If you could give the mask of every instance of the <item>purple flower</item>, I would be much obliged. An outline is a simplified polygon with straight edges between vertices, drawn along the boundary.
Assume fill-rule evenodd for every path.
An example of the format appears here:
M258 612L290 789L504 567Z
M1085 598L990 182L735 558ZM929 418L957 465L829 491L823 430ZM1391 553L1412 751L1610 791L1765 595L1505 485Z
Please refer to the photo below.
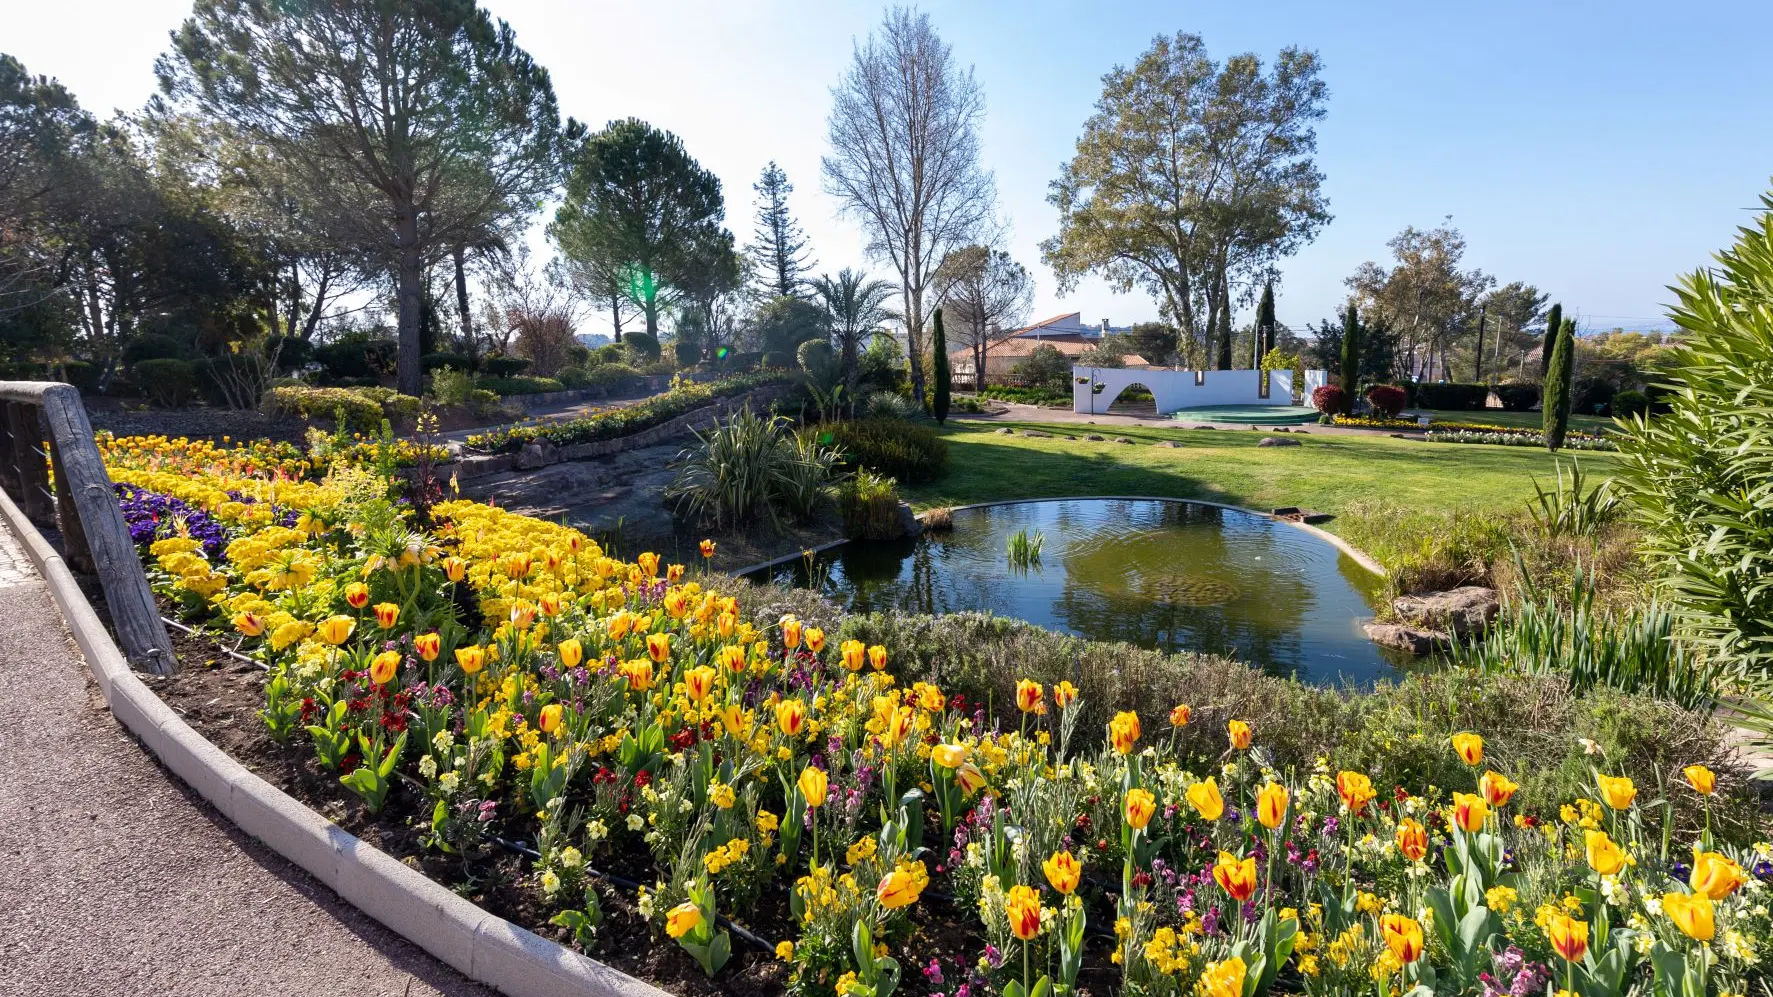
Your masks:
M928 965L922 969L923 974L930 983L934 985L940 985L944 983L944 978L938 958L932 957Z

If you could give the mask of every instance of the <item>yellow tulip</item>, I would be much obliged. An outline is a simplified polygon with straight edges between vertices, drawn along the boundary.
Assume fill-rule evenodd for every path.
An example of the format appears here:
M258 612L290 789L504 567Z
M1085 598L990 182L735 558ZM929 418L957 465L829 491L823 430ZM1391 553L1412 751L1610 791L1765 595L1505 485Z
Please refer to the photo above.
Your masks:
M808 650L815 654L821 653L824 644L825 636L822 628L808 627L804 631L803 636L804 642Z
M1278 829L1284 819L1289 800L1289 793L1285 786L1272 782L1263 786L1257 796L1257 817L1260 824L1271 830Z
M1465 764L1474 768L1482 764L1484 757L1484 741L1482 737L1472 732L1460 732L1452 735L1451 742L1454 751Z
M465 674L472 675L478 672L483 667L485 660L485 649L479 646L458 647L454 653L458 665Z
M370 595L368 586L361 582L351 582L344 587L344 596L349 606L354 609L361 609L367 605Z
M336 646L345 642L350 636L354 629L355 623L351 618L344 616L334 616L322 621L316 628L316 632L325 643Z
M1239 957L1233 956L1224 960L1207 964L1201 976L1200 985L1206 997L1242 997L1247 975L1247 964Z
M250 637L259 637L263 632L267 623L264 618L250 612L241 612L234 617L232 621L237 630L244 635Z
M1173 727L1184 727L1189 723L1192 715L1191 707L1185 704L1181 704L1172 708L1169 715Z
M965 761L969 750L961 744L938 744L932 749L931 756L936 765L946 769L958 769Z
M1055 853L1041 864L1046 878L1053 889L1063 895L1069 895L1074 892L1081 879L1081 864L1068 850Z
M379 653L372 661L369 671L371 681L378 686L384 685L393 679L401 662L401 656L399 652L390 650Z
M716 554L716 542L710 539L703 539L699 544L699 552L704 559L710 559Z
M1588 948L1588 924L1573 917L1561 910L1554 910L1549 916L1545 929L1554 950L1567 961L1572 963L1581 961Z
M1603 801L1611 808L1617 810L1629 809L1635 799L1637 791L1631 779L1627 777L1615 777L1597 774L1597 785Z
M828 788L828 778L824 770L808 765L797 778L797 786L809 807L816 808L823 805L826 799Z
M1038 894L1028 886L1019 884L1010 889L1005 900L1004 910L1013 934L1020 940L1027 941L1036 937L1040 930L1041 914Z
M776 705L775 714L778 727L782 733L791 737L799 735L806 725L806 707L800 699L786 699Z
M670 655L670 635L665 633L653 633L646 636L646 646L649 657L656 663L664 663Z
M1745 871L1730 858L1718 852L1696 852L1688 883L1695 893L1704 895L1714 901L1723 900L1748 881Z
M1427 853L1428 841L1427 830L1422 824L1411 818L1405 818L1398 823L1395 832L1395 841L1400 853L1412 861L1421 861Z
M400 608L398 604L384 602L377 604L373 607L373 612L379 627L383 629L392 629L397 623L400 613Z
M1238 750L1248 750L1253 742L1253 733L1249 724L1241 720L1234 719L1227 722L1228 735L1231 746Z
M465 561L460 558L452 556L444 559L442 563L443 568L449 581L459 583L465 578L467 565Z
M1422 925L1414 919L1397 913L1387 913L1380 918L1381 932L1392 954L1404 965L1415 963L1423 954L1425 945Z
M698 905L686 901L671 909L667 914L666 926L667 934L674 939L681 939L702 924L702 915Z
M1131 754L1141 734L1141 727L1138 715L1130 711L1121 711L1111 720L1108 731L1111 743L1116 752L1123 755Z
M1588 864L1597 873L1603 876L1615 875L1627 864L1624 851L1603 831L1590 829L1585 832L1585 851Z
M420 658L427 662L433 662L441 651L441 637L436 631L423 634L415 635L412 640L413 648Z
M1214 776L1188 787L1185 793L1185 798L1192 808L1203 818L1209 821L1218 821L1224 812L1224 802Z
M560 660L564 668L569 669L577 668L583 660L583 644L576 638L570 638L559 643L557 648Z
M1504 807L1519 788L1518 784L1512 781L1504 774L1492 770L1485 772L1479 781L1479 790L1491 807Z
M844 667L851 672L859 672L866 662L866 653L864 644L858 640L851 639L843 641L840 647L840 658Z
M1240 858L1228 852L1220 851L1213 871L1213 879L1232 899L1240 904L1252 896L1257 886L1256 860L1252 857Z
M1055 706L1062 710L1075 701L1078 695L1078 689L1069 681L1061 681L1054 687L1053 694Z
M1488 814L1488 805L1482 797L1474 794L1454 793L1454 822L1459 828L1468 833L1480 832L1485 826Z
M868 659L871 669L877 672L883 671L887 664L887 649L881 645L870 645L867 650Z
M879 903L886 909L898 909L916 903L927 880L927 873L921 877L917 874L922 868L921 862L908 867L896 868L881 878L877 886L876 896Z
M545 733L554 734L559 730L562 721L563 707L559 704L548 704L541 709L539 717L539 726Z
M1701 795L1709 796L1715 792L1716 780L1715 773L1704 765L1691 765L1683 768L1683 773L1692 788Z
M1018 708L1025 713L1044 713L1044 690L1041 684L1028 679L1018 680L1015 691L1015 701Z
M965 795L970 796L983 788L986 784L985 776L978 767L970 762L961 765L956 771L955 777L956 781L961 787Z
M791 651L799 647L802 639L802 623L797 619L791 616L783 616L780 622L784 646Z
M713 668L706 666L698 666L683 675L684 690L691 700L698 704L704 702L712 691L714 683L719 673Z
M1369 777L1362 773L1344 770L1338 773L1336 780L1336 789L1341 800L1350 813L1357 816L1364 812L1366 805L1376 797L1376 792Z
M1662 895L1663 913L1673 922L1680 931L1696 941L1711 942L1715 935L1715 914L1713 902L1709 897L1702 894L1685 894L1669 892Z
M1124 803L1124 816L1128 825L1136 830L1145 828L1155 812L1155 798L1150 792L1142 788L1134 788L1127 791Z

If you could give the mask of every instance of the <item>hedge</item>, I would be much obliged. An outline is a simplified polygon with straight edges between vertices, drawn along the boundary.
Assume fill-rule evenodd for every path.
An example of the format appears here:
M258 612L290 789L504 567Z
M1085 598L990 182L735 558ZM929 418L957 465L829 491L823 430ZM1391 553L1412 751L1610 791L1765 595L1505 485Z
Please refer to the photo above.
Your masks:
M476 385L479 389L491 391L502 396L537 394L565 390L565 385L557 379L525 376L513 376L509 377L484 377L477 380Z
M1427 382L1413 384L1410 404L1415 407L1442 410L1479 410L1486 407L1490 387L1484 384Z
M558 447L621 437L647 429L707 404L715 399L742 394L763 386L788 382L790 378L779 372L757 372L707 384L683 383L660 395L631 406L603 411L581 418L544 423L506 426L469 436L465 443L468 448L481 453L505 453L519 451L526 443L545 439Z
M376 387L345 388L339 387L315 387L303 385L281 385L270 389L265 403L273 414L295 415L310 421L333 419L342 412L348 430L371 431L378 429L383 418L395 423L411 421L418 413L421 399L400 394L392 389Z

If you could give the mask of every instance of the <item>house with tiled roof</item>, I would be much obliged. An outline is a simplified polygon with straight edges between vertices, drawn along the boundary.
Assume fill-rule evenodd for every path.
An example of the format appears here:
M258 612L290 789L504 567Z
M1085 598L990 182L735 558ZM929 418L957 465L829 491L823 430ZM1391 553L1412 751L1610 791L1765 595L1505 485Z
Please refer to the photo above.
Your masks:
M986 382L1000 384L1012 380L1013 368L1041 346L1051 346L1069 359L1075 359L1085 351L1100 345L1104 335L1126 332L1128 327L1115 327L1105 321L1096 326L1083 323L1080 312L1060 314L1002 334L991 342L986 352ZM956 384L974 384L974 357L971 347L950 351L950 365ZM1150 366L1145 359L1134 353L1123 357L1126 367L1139 368Z

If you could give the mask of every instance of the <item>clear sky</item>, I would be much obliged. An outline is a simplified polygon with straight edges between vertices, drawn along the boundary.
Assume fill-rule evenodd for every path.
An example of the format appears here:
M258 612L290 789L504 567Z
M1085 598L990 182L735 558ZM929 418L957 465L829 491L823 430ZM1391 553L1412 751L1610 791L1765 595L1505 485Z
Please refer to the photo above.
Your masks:
M954 0L924 5L961 62L973 65L988 98L982 148L1012 230L1010 249L1036 276L1038 316L1072 310L1120 324L1155 317L1157 306L1143 295L1118 296L1093 281L1062 298L1036 247L1058 224L1045 195L1099 92L1101 74L1137 58L1157 33L1198 32L1216 57L1248 51L1268 56L1289 43L1319 51L1331 95L1317 156L1334 219L1316 242L1285 263L1278 318L1295 327L1331 315L1344 297L1343 279L1363 260L1386 258L1385 241L1406 225L1431 228L1449 214L1469 240L1468 262L1502 279L1533 282L1579 313L1588 328L1660 326L1671 282L1727 243L1773 175L1773 102L1765 82L1765 43L1773 34L1773 3L1725 0L1700 7L1632 0L1586 3L1061 2L1057 0ZM592 2L587 0L485 0L552 74L563 112L594 124L633 115L673 131L725 182L729 225L743 244L750 236L753 182L767 160L778 160L798 189L790 202L808 231L822 270L863 264L861 234L819 190L830 87L882 11L876 3L811 0ZM0 49L63 81L89 109L138 108L153 89L151 63L189 9L189 0L8 0Z

